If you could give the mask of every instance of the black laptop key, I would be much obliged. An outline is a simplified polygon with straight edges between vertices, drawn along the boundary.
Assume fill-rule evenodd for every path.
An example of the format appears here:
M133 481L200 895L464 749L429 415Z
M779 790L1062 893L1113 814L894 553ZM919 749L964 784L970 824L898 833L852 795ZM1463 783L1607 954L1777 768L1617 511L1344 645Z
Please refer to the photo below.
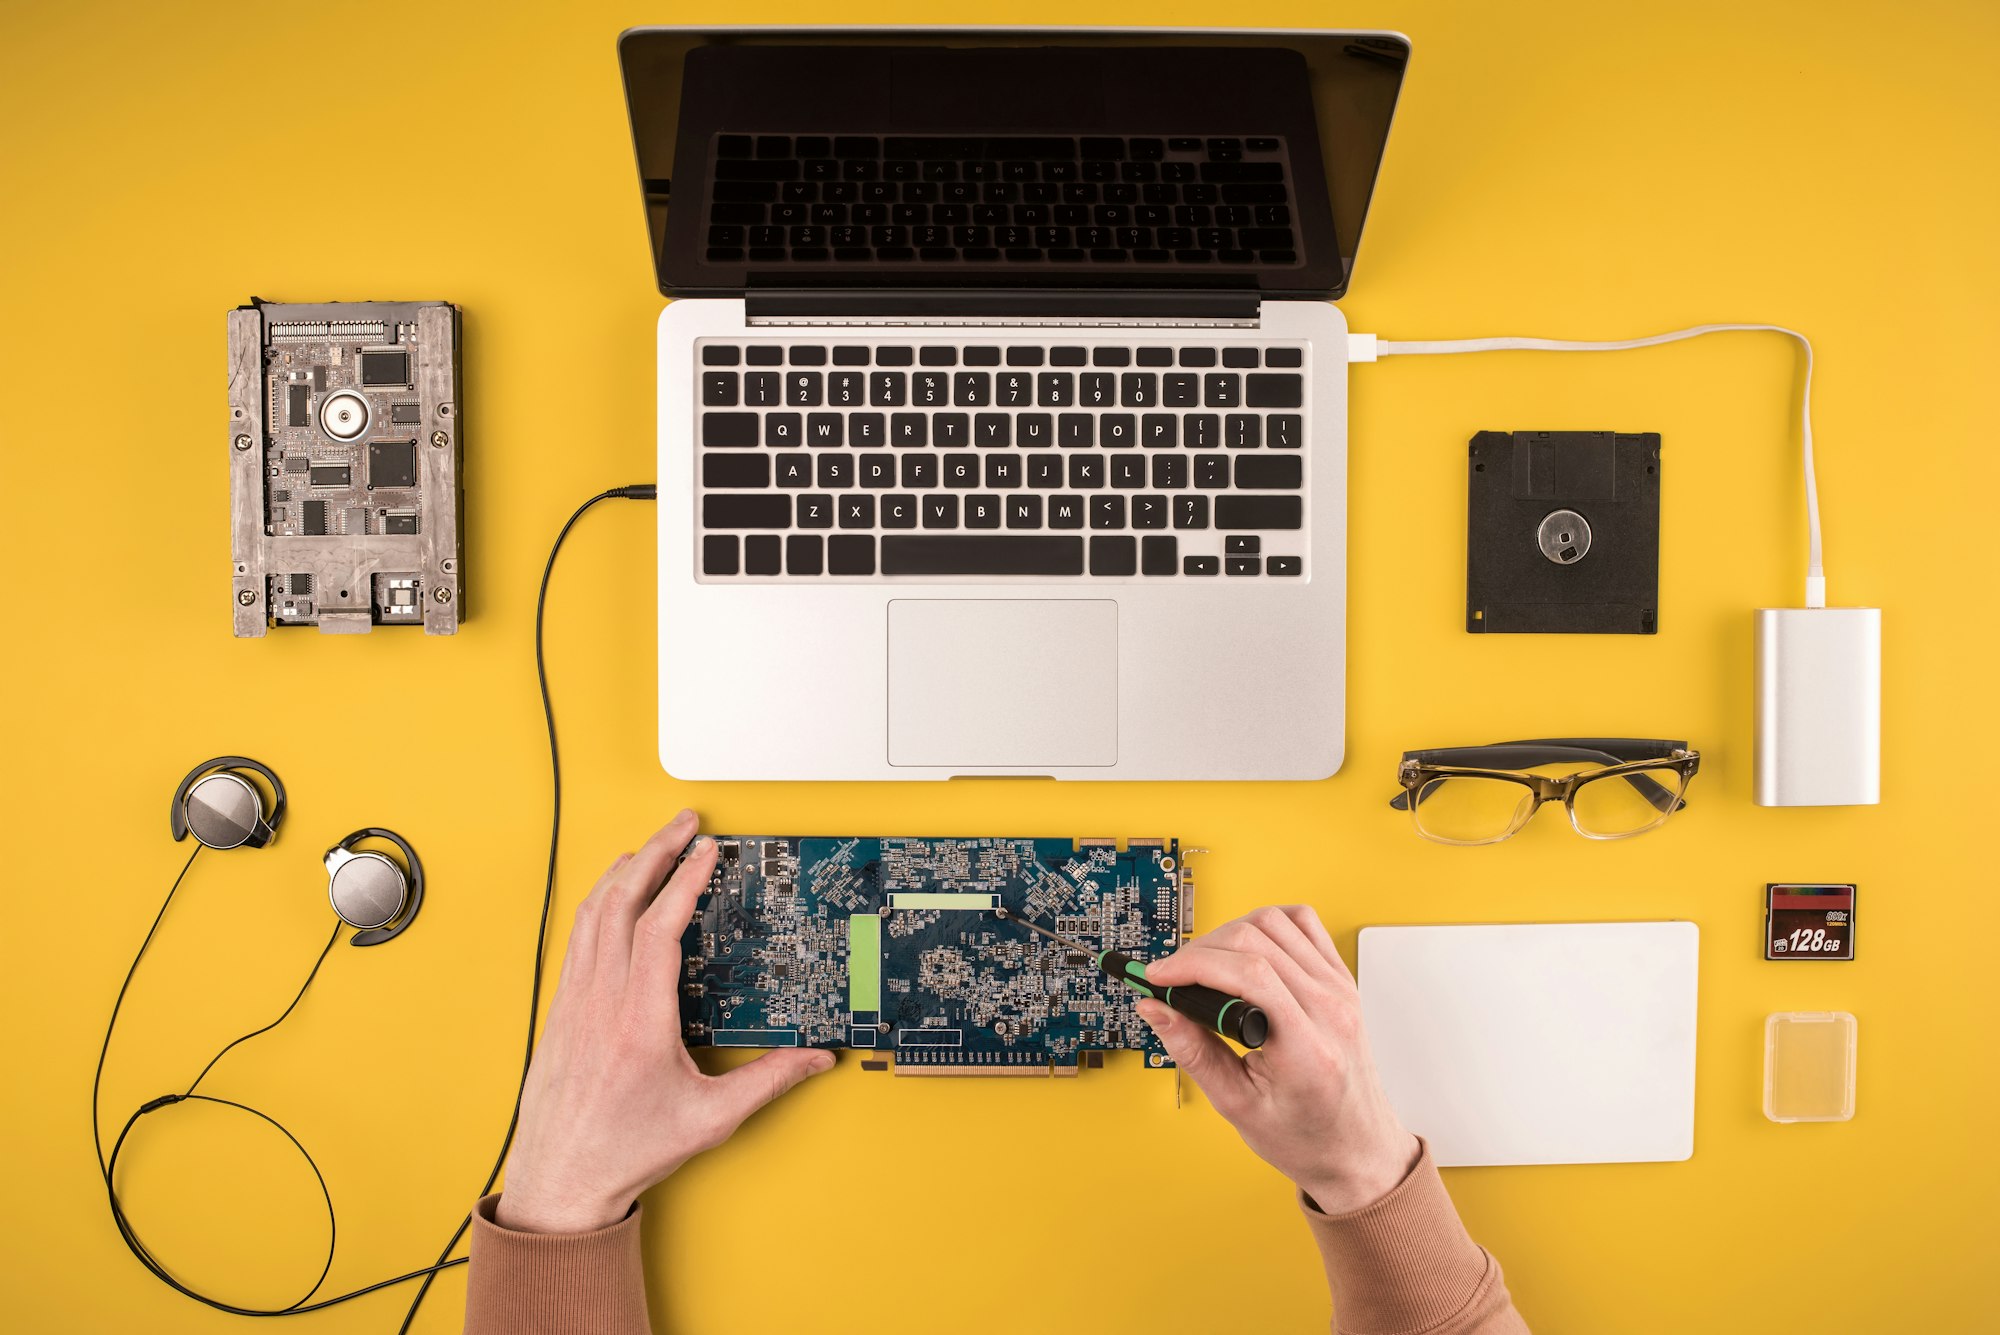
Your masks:
M1045 489L1063 486L1064 464L1059 456L1029 456L1026 462L1026 474L1027 484L1030 488Z
M1303 461L1299 454L1240 455L1235 461L1235 487L1245 490L1296 490L1303 486Z
M1252 449L1260 447L1262 419L1258 414L1227 414L1224 424L1225 442L1230 449Z
M1169 535L1145 536L1141 541L1141 572L1148 577L1172 576L1177 573L1179 566L1177 539Z
M1261 537L1254 535L1230 535L1225 538L1225 554L1232 556L1255 555L1261 554Z
M1088 413L1065 413L1058 416L1058 444L1064 448L1086 448L1093 446L1095 418Z
M703 497L703 526L708 529L785 529L791 526L792 501L788 496L769 494L710 494Z
M1152 495L1141 495L1131 498L1131 527L1138 529L1165 529L1169 521L1168 501L1164 496Z
M1234 373L1212 373L1204 376L1205 406L1225 408L1238 407L1241 401L1241 376ZM1298 406L1294 404L1274 406Z
M702 417L702 444L712 448L734 448L753 447L758 444L758 415L751 412L705 413Z
M1214 576L1220 573L1220 561L1218 557L1190 555L1184 559L1183 568L1185 574L1189 576Z
M810 485L812 477L812 461L809 455L785 453L775 456L774 477L775 484L781 488L802 488Z
M1015 443L1019 448L1028 449L1048 448L1053 444L1055 435L1054 420L1049 414L1019 414L1014 417Z
M770 484L770 459L762 454L750 453L746 454L705 454L702 461L702 483L705 488L767 488Z
M1178 363L1184 367L1212 367L1216 364L1217 356L1216 349L1209 347L1185 347L1179 350Z
M875 359L878 366L897 366L906 367L912 364L914 353L913 348L908 346L880 346L875 351Z
M854 458L846 454L826 454L818 456L816 470L817 486L832 489L844 489L852 486L854 479Z
M817 576L823 572L824 560L823 539L817 535L794 534L787 537L785 544L786 574L796 576Z
M1164 377L1162 402L1169 407L1179 408L1196 406L1199 401L1199 376L1191 373L1172 373Z
M1268 446L1274 449L1296 449L1302 446L1302 417L1297 414L1270 414L1265 418L1268 431Z
M936 494L924 497L921 503L921 525L927 529L953 529L959 526L960 503L957 495L945 494Z
M849 415L847 422L850 446L857 449L876 449L887 443L885 432L885 416L878 413L857 413Z
M1150 449L1170 449L1178 445L1178 415L1165 413L1150 413L1144 415L1141 422L1140 443Z
M1254 576L1261 573L1261 561L1256 557L1242 557L1233 556L1224 558L1226 574L1230 576Z
M781 573L782 543L776 534L756 534L747 536L743 539L743 574L748 575L776 575Z
M708 344L703 346L702 353L703 364L707 366L722 366L733 367L739 364L741 357L740 350L737 346Z
M1137 541L1129 536L1095 536L1090 539L1089 572L1092 576L1110 577L1130 576L1137 573Z
M1143 366L1166 367L1174 364L1174 350L1166 347L1140 347L1136 353L1137 365Z
M827 538L827 574L837 576L867 576L876 573L875 540L871 535L841 534Z
M1108 456L1110 465L1109 478L1111 487L1121 489L1136 489L1144 486L1146 477L1146 457L1127 450Z
M901 486L912 489L927 489L937 486L938 472L936 456L925 453L902 456L901 469Z
M965 497L963 512L965 527L969 529L996 529L1000 527L1002 514L1000 498L990 494L975 494Z
M858 479L863 487L882 488L894 485L896 466L894 456L883 454L865 454L857 457Z
M1266 349L1265 360L1268 367L1298 367L1302 365L1302 349L1295 347L1278 347Z
M1173 528L1178 529L1207 529L1210 524L1210 499L1201 495L1178 495L1173 500Z
M773 413L765 415L764 424L765 445L776 448L792 448L802 443L802 416L797 413Z
M772 160L722 160L715 163L715 173L717 181L758 181L777 182L798 180L801 175L801 164L796 161Z
M703 573L708 575L729 576L738 574L740 565L738 538L732 534L706 534L703 539Z
M846 529L872 529L875 524L875 500L873 495L864 494L842 496L837 503L837 525Z
M1048 526L1053 529L1081 529L1085 523L1085 505L1082 497L1071 495L1057 495L1049 498L1047 510Z
M1113 494L1089 497L1088 520L1090 528L1098 530L1114 530L1126 527L1127 509L1125 496Z
M807 444L821 448L839 447L843 444L845 418L839 413L814 413L807 415L805 427Z
M1270 556L1266 562L1266 573L1273 576L1299 576L1302 572L1302 558L1295 556Z
M1069 372L1042 372L1037 377L1037 406L1059 408L1071 406L1075 401L1075 375Z
M1195 457L1194 466L1194 483L1197 488L1214 490L1225 489L1230 485L1230 456L1213 454L1203 454Z
M1153 455L1151 464L1152 486L1162 490L1179 490L1187 487L1187 468L1185 456L1177 454Z
M1217 528L1228 530L1295 530L1302 527L1302 499L1296 496L1259 496L1225 495L1215 498L1215 520Z
M942 475L943 485L949 488L968 488L977 486L980 473L978 455L951 454L942 459Z
M908 494L890 494L882 497L880 508L881 514L881 527L891 529L907 529L916 528L918 513L916 497Z
M881 541L881 570L886 576L919 575L975 576L983 575L1058 576L1084 574L1084 539L1079 536L1009 534L925 534L884 536Z
M1246 376L1247 385L1246 406L1264 408L1296 408L1302 405L1303 375L1282 373L1256 373Z

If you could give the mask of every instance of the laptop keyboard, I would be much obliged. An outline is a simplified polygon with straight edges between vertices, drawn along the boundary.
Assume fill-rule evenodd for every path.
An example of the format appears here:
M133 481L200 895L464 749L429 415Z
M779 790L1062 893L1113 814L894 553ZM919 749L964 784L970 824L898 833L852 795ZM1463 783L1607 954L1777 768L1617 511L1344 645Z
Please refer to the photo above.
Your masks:
M1137 265L1294 266L1301 262L1292 216L1288 165L1283 138L1166 136L981 138L722 134L714 138L706 258L715 263L883 263L1035 265L1130 263Z
M1305 346L1207 342L1194 330L1184 344L1050 346L967 341L860 343L699 340L696 490L703 579L916 577L1155 580L1300 577L1307 573Z

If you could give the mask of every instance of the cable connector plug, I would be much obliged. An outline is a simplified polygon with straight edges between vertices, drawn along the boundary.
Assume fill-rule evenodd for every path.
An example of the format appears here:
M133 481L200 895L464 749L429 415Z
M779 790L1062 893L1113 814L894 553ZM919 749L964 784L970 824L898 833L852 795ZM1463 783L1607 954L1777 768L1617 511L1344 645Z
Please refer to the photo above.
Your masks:
M1374 363L1378 360L1378 336L1371 333L1349 333L1347 336L1348 362L1352 364Z
M635 484L610 489L605 493L607 496L639 500L657 500L657 486L653 484Z

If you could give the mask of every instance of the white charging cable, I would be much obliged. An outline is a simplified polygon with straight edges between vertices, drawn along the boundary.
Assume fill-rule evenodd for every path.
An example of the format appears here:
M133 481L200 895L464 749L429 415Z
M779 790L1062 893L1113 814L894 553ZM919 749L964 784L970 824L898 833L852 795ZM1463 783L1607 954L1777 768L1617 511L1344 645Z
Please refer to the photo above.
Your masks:
M1391 341L1372 334L1350 334L1348 342L1349 362L1362 363L1393 355L1429 355L1505 351L1618 351L1640 349L1718 333L1735 332L1770 332L1784 335L1798 342L1805 354L1805 375L1801 405L1801 428L1809 541L1805 606L1824 609L1826 595L1811 416L1813 349L1805 335L1788 328L1769 324L1727 323L1701 325L1637 339L1608 341L1585 341L1522 337L1493 337L1453 340Z

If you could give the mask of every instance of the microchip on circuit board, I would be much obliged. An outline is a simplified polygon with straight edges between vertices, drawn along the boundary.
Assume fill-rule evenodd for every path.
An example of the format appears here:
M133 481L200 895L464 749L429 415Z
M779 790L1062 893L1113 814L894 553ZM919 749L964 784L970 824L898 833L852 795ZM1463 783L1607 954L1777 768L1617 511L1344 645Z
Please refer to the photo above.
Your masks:
M1103 1050L1137 1050L1150 1067L1171 1067L1170 1058L1134 1009L1138 995L1064 949L995 914L1000 907L1029 921L1059 922L1085 942L1153 960L1173 951L1191 926L1193 883L1176 840L1090 840L728 836L719 836L716 868L683 938L682 1037L691 1046L856 1048L880 1052L898 1074L1067 1075L1102 1064Z
M228 315L233 618L237 637L263 636L271 626L315 626L327 633L356 633L384 625L422 626L430 634L453 634L464 616L459 423L459 310L445 301L277 304L254 301Z

